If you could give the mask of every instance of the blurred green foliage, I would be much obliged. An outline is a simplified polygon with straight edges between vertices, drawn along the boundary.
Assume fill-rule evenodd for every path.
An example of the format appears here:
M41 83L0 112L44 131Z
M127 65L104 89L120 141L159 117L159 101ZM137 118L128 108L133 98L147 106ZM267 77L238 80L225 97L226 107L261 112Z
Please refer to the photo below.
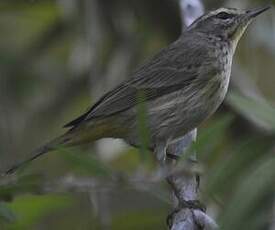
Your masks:
M61 124L79 114L96 98L128 76L130 72L146 58L174 39L179 35L181 27L178 5L176 0L129 1L123 0L112 1L106 0L15 0L0 2L0 140L1 172L13 163L25 157L27 152L47 139L61 133ZM124 148L109 158L104 158L101 150L94 145L70 150L59 150L37 161L18 173L17 177L0 177L0 229L166 229L165 219L169 211L169 192L164 184L145 181L154 169L153 156L146 151L147 139L145 108L141 107L141 111L139 119L143 148L141 152L132 148ZM275 146L274 67L274 37L270 37L274 28L274 11L264 16L255 23L240 44L235 60L247 74L259 85L259 89L267 100L247 96L237 89L231 90L227 99L227 105L222 107L217 114L199 129L198 141L194 144L202 170L202 178L201 193L204 201L223 229L241 230L246 229L265 230L270 229L273 221L275 168L274 156ZM72 175L87 178L94 183L93 189L64 187L62 179L70 181ZM214 8L227 4L227 1L206 1L206 8ZM252 1L248 4L265 4L265 1ZM234 6L239 6L239 1L232 1ZM261 32L267 36L255 36ZM111 150L115 149L114 144L110 143Z
M230 102L238 112L242 114L246 117L254 120L264 127L269 127L267 128L270 132L274 132L275 128L274 118L275 116L275 107L268 104L267 105L265 101L261 101L251 98L244 97L236 93L231 93L228 98Z
M16 221L12 224L7 227L10 229L18 230L25 229L29 229L33 227L37 222L41 220L41 217L45 217L50 214L52 215L53 213L59 211L57 210L63 209L69 206L72 201L70 197L66 196L49 195L39 196L27 195L23 195L25 196L20 196L15 199L12 203L7 206L12 210L16 217Z

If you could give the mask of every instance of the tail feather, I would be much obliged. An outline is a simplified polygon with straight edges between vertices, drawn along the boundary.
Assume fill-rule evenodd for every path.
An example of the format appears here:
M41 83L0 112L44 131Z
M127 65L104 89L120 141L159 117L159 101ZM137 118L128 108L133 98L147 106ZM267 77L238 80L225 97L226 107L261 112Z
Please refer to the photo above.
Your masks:
M15 173L18 169L32 161L47 153L56 149L57 148L63 146L61 145L66 145L66 144L70 139L65 133L64 135L59 137L48 143L40 147L34 151L32 152L31 157L23 161L16 164L6 171L5 174L7 175Z

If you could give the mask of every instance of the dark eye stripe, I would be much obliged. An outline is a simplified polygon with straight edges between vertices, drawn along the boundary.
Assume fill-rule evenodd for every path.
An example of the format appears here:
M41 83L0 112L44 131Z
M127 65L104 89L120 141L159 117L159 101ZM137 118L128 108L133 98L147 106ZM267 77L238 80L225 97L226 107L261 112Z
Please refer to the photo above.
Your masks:
M230 14L225 12L221 12L215 16L218 17L216 18L223 19L224 20L229 19L234 17L234 14Z

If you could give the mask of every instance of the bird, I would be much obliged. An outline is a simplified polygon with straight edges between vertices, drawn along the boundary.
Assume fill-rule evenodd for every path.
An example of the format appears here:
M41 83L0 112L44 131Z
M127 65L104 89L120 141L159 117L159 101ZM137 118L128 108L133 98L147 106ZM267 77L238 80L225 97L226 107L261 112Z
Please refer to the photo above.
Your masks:
M93 142L102 138L123 138L128 144L140 148L142 140L138 131L140 107L145 108L146 127L148 131L148 147L162 166L166 160L166 151L168 144L183 136L198 126L215 112L225 98L230 80L232 61L238 43L250 23L259 15L268 10L270 6L261 8L249 10L243 10L232 8L219 8L201 16L182 32L178 39L157 53L131 74L129 78L113 89L105 94L83 114L65 125L64 127L68 129L65 133L33 151L30 158L16 164L4 173L11 174L25 164L51 151Z

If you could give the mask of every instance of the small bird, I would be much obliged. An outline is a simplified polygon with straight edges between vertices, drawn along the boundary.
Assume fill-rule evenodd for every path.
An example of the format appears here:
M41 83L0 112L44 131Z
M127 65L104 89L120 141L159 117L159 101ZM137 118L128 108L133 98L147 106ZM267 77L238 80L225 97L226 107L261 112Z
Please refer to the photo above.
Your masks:
M255 17L269 9L271 7L265 7L260 9L250 10L241 10L230 8L221 8L203 15L191 24L181 35L178 39L162 50L133 73L131 77L112 90L103 95L87 112L64 126L69 129L66 133L34 151L32 157L8 169L5 174L13 173L20 167L46 153L60 148L74 146L95 141L99 139L108 137L115 138L121 138L131 145L138 147L142 144L138 129L139 106L144 105L146 112L147 125L149 136L149 149L153 151L159 163L165 163L167 144L183 136L195 128L216 111L224 99L228 88L231 71L232 60L237 44L247 27Z

